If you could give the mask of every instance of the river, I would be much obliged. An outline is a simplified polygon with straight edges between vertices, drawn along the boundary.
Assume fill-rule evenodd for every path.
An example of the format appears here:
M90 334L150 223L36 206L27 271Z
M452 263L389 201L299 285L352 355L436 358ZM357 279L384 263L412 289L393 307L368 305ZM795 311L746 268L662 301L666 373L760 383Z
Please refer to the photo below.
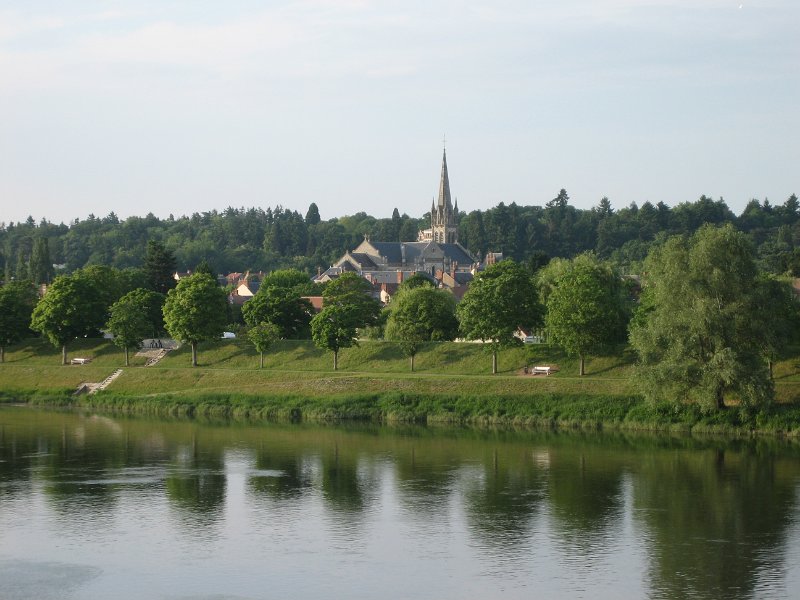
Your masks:
M138 418L6 406L0 409L0 599L292 599L353 598L408 599L519 598L800 598L800 447L777 439L729 440L640 435L497 431L401 427L220 423Z

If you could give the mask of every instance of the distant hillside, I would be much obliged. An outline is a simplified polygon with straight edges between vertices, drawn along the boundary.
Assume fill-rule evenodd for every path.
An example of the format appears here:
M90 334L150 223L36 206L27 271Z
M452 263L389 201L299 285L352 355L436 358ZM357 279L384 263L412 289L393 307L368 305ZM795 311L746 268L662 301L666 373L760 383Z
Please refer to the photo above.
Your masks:
M418 219L395 211L391 218L377 219L364 213L321 221L316 205L312 204L305 215L282 208L235 208L164 219L150 215L119 220L114 213L56 225L47 221L0 224L0 269L7 278L28 278L45 256L68 272L94 263L122 268L142 266L148 239L158 240L175 253L178 270L194 269L204 259L218 272L270 270L292 266L312 273L325 268L347 250L352 249L368 234L375 241L415 241L419 230L430 225L429 213ZM593 209L584 210L570 206L568 193L564 190L542 207L500 203L492 209L458 214L458 240L476 255L497 251L536 267L551 257L570 257L588 250L613 261L625 271L635 273L653 241L664 235L691 233L704 223L731 223L750 235L758 250L762 270L774 273L800 275L800 204L794 194L779 206L753 200L738 217L723 201L701 196L697 201L681 203L671 208L663 203L635 205L615 210L606 197Z

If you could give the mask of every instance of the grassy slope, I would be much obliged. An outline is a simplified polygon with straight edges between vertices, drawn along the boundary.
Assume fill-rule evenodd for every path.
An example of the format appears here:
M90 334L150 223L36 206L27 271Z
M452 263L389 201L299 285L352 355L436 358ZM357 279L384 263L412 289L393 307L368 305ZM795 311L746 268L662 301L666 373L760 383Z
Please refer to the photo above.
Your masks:
M136 357L107 391L81 401L133 408L131 400L156 412L159 406L181 406L210 413L291 416L294 411L323 418L337 416L372 418L381 415L407 420L475 420L518 423L618 423L626 420L680 426L698 422L697 414L663 414L639 406L630 377L634 357L628 352L588 360L586 377L576 377L577 362L553 347L533 345L501 351L499 359L500 374L490 375L491 358L480 344L430 343L417 355L415 373L409 373L409 362L392 343L371 341L341 352L339 372L332 372L332 354L317 349L309 342L283 341L265 356L265 370L258 369L258 354L243 340L223 340L201 345L198 368L191 368L188 347L172 352L155 367L142 368L144 358ZM76 340L69 355L93 358L89 366L60 366L60 352L37 339L8 350L6 364L0 366L0 396L67 395L84 381L99 381L123 363L122 352L105 340ZM800 356L776 364L775 373L779 400L792 412L800 402ZM561 370L548 377L520 376L523 365L554 364ZM797 429L800 416L784 412L773 429Z

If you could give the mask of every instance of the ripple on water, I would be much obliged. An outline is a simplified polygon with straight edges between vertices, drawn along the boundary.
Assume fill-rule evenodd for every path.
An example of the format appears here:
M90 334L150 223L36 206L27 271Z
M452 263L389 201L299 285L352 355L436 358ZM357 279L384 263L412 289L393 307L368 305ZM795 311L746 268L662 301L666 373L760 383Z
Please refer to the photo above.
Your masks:
M26 600L35 599L39 600L62 599L71 597L83 586L103 573L102 569L84 565L70 564L58 562L43 562L19 560L0 561L0 598L7 600Z

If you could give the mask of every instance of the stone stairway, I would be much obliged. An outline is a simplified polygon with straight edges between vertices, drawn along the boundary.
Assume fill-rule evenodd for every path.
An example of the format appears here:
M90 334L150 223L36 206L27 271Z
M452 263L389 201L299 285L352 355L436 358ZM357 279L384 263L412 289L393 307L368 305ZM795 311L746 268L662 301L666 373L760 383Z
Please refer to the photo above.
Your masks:
M118 376L122 374L123 370L121 369L117 369L105 379L102 382L89 392L91 394L104 389L114 381Z
M170 350L166 348L164 348L159 350L156 354L150 357L145 364L145 367L149 367L154 365L158 363Z

